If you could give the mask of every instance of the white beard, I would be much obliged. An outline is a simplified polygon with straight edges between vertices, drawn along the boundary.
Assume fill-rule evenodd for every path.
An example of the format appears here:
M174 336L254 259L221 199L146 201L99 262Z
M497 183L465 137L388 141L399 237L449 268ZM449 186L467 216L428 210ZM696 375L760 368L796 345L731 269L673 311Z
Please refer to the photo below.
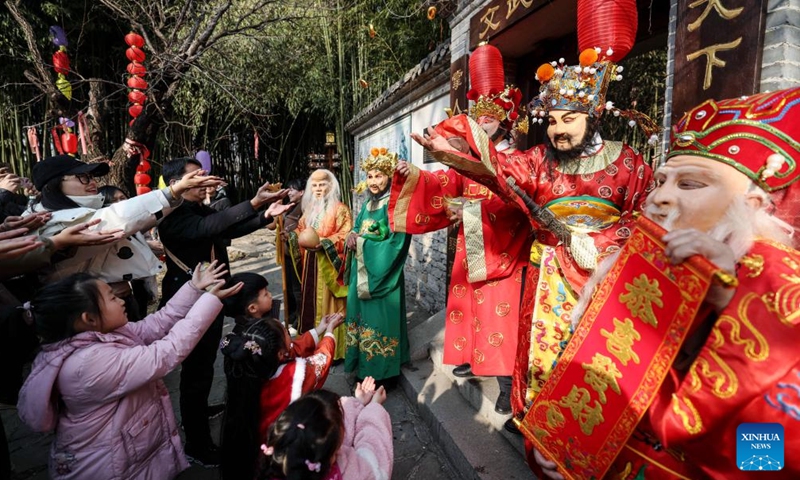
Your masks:
M312 197L308 211L307 216L307 225L311 226L316 229L318 228L327 209L327 203L325 198L320 198Z
M755 210L747 204L744 195L735 198L715 227L707 233L714 239L724 243L731 248L737 261L747 254L756 238L767 238L786 245L792 246L791 234L792 227L763 209ZM603 260L583 288L578 302L572 312L572 322L573 328L577 327L584 312L591 300L597 286L607 275L619 256L619 251ZM648 203L644 210L645 216L655 222L668 231L672 231L679 216L677 209L665 210ZM666 219L658 220L656 215L666 215Z

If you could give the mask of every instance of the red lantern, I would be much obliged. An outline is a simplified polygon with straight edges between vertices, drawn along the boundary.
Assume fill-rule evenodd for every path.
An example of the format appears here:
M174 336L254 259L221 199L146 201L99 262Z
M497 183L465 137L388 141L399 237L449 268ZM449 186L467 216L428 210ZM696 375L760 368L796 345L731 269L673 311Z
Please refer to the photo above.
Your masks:
M132 89L147 90L148 86L147 82L143 79L141 77L132 75L128 78L127 82L127 86Z
M141 63L135 62L130 62L127 67L128 74L142 76L146 74L146 68Z
M578 16L577 27L579 51L597 47L601 48L601 56L605 55L607 59L617 62L625 57L633 47L636 36L638 17L636 0L578 0L577 8ZM606 53L610 48L613 52L610 56Z
M126 50L126 54L127 58L131 61L139 62L143 62L145 59L145 52L141 49L135 46L131 46Z
M143 109L142 105L135 104L130 106L128 110L130 115L134 118L136 118L142 113Z
M151 190L151 188L147 186L136 186L136 191L137 195L142 195L150 192Z
M59 74L67 75L69 71L70 67L70 63L69 58L66 52L62 50L59 50L54 53L52 58L53 62L54 70Z
M61 134L61 145L64 152L70 154L75 154L77 151L77 147L78 137L70 132L65 132Z
M139 172L143 173L148 171L151 167L150 163L146 160L142 160L138 165L137 163L136 171Z
M128 98L131 103L138 104L144 104L146 100L146 95L142 92L138 90L133 90L128 93Z
M133 32L131 32L125 36L125 42L130 46L134 46L140 48L144 46L145 42L142 36Z
M148 174L144 173L137 173L134 177L134 183L137 185L147 185L151 182L151 178Z

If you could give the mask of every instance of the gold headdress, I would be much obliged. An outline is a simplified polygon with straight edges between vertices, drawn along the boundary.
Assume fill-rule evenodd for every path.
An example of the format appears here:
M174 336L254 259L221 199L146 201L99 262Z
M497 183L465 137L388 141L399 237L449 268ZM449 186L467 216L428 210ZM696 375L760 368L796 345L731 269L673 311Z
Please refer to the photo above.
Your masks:
M398 153L390 152L384 147L379 148L373 147L370 151L370 155L361 161L361 167L364 172L368 172L372 170L378 170L391 178L398 163ZM366 188L366 182L362 181L354 189L357 194L361 194Z

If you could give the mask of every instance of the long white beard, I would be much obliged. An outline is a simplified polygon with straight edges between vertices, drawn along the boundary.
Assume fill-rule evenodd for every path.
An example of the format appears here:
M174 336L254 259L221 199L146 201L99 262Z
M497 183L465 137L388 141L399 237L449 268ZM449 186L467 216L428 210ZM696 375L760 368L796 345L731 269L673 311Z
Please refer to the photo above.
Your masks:
M707 233L716 240L724 243L731 248L737 261L747 254L756 238L765 238L787 245L792 245L792 227L785 222L761 209L756 210L749 206L743 195L735 198L715 227ZM573 310L571 318L573 327L577 327L584 312L591 300L597 286L607 275L619 256L619 251L601 262L583 288L578 302ZM645 216L655 222L668 231L673 230L676 222L679 218L679 213L677 209L666 210L648 203L644 210ZM666 215L666 219L660 220L655 215Z
M317 198L315 197L311 199L311 204L307 214L307 224L314 227L314 228L318 228L327 209L327 204L326 199L322 198Z

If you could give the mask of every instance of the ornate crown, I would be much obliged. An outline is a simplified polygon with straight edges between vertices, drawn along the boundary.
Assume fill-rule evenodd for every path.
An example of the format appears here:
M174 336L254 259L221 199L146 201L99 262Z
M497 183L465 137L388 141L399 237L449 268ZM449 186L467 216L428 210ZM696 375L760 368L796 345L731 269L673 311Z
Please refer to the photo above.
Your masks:
M361 162L361 168L366 172L373 170L378 170L390 177L392 176L396 167L398 160L398 156L396 153L390 152L385 148L372 147L370 151L370 155Z
M476 120L482 116L490 116L506 123L506 127L512 127L523 133L528 133L528 121L522 102L522 92L516 87L512 85L505 85L504 69L502 55L496 47L484 43L478 46L470 56L469 63L469 69L471 88L467 94L467 98L475 103L469 111L469 115Z

